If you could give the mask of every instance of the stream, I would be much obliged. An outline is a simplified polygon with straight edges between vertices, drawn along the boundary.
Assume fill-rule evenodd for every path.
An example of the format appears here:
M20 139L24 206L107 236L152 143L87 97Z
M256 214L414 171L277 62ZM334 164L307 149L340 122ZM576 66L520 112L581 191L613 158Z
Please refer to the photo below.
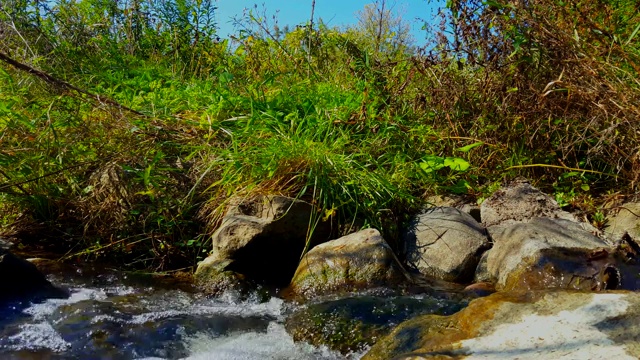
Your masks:
M0 359L218 359L359 359L366 353L368 346L342 353L301 341L294 341L285 328L286 319L306 308L259 292L246 296L231 293L215 298L208 298L185 286L164 283L149 278L109 271L88 271L76 269L47 276L53 284L70 292L69 298L14 302L0 306ZM383 290L372 293L354 294L347 298L328 300L310 306L332 313L329 318L348 316L388 330L407 318L426 313L451 314L466 305L465 301L450 301L423 294L402 295ZM335 322L321 320L319 332L329 332L338 327Z

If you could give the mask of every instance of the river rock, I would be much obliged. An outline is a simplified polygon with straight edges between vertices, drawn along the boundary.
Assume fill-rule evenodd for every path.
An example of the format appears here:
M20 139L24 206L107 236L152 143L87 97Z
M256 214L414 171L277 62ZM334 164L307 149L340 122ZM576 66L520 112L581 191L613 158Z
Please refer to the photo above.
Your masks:
M206 294L220 294L229 290L243 293L253 288L254 284L250 281L242 274L227 269L233 262L233 260L227 259L217 259L211 256L199 263L197 271L194 275L195 284Z
M475 272L474 279L474 283L480 283L485 282L496 283L497 279L489 272L488 267L488 257L491 250L489 250L484 252L479 261Z
M394 286L406 279L403 269L397 258L390 247L376 229L366 229L319 245L310 250L301 260L288 290L293 296L301 298L308 298L314 295L337 291L347 291L380 286Z
M427 314L450 315L465 307L469 301L457 301L427 296L383 296L362 295L307 305L299 309L287 318L284 326L295 341L303 341L319 347L324 346L342 353L354 353L372 345L378 340L390 332L397 324L414 317Z
M500 189L493 194L482 203L480 208L482 223L487 227L500 224L511 224L519 222L526 222L533 218L542 217L557 218L569 220L575 220L573 215L565 211L561 210L557 203L553 198L534 187L527 180L518 180L513 182L508 186Z
M521 223L503 226L494 226L487 229L494 243L493 248L488 251L486 268L489 276L497 279L497 290L517 290L559 288L580 290L635 289L638 285L633 272L638 272L637 265L624 259L604 241L584 229L582 224L562 219L536 218L527 223Z
M637 242L640 242L640 203L636 202L630 202L619 207L615 214L608 217L608 225L604 232L614 240L620 240L625 233L628 233L631 238Z
M448 194L446 195L436 195L430 196L426 198L426 202L432 207L453 207L459 210L472 216L477 222L481 222L480 213L480 207L467 196L452 194Z
M484 229L471 215L453 207L439 207L430 209L414 218L409 225L403 236L406 249L406 260L409 266L428 276L447 281L458 282L467 282L472 279L482 253L489 248L490 244Z
M5 250L7 250L11 248L12 244L10 241L2 237L0 237L0 251Z
M410 359L532 359L640 359L640 294L631 293L532 292L528 293L498 293L472 301L467 308L451 316L441 316L427 315L414 318L401 324L386 337L376 343L362 359L367 360Z
M251 199L233 199L231 204L220 226L212 236L213 249L208 259L200 263L195 275L198 284L206 290L223 289L237 275L257 282L284 287L290 282L307 243L307 237L310 227L318 220L308 244L310 247L331 239L332 227L330 221L319 221L316 209L309 203L291 198L280 196L259 196Z
M0 249L0 302L20 299L24 298L43 297L60 297L67 296L65 292L54 287L36 267L36 266L28 261L23 259L4 249Z

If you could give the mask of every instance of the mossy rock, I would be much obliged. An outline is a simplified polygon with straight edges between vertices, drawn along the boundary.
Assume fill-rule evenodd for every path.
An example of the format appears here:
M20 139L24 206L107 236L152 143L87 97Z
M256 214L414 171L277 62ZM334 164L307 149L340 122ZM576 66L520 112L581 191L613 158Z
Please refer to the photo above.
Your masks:
M374 344L376 340L387 334L392 328L403 321L416 316L427 314L437 314L446 315L454 313L467 305L467 300L446 300L429 297L392 297L359 296L309 305L291 315L285 323L287 330L296 341L304 341L317 346L326 346L333 350L339 351L343 353L356 352Z
M382 237L377 229L365 229L353 234L316 246L302 258L287 292L300 299L309 299L316 295L334 292L345 292L383 286L393 287L408 279L404 270L392 250Z
M210 257L199 263L196 273L194 275L194 281L196 286L207 295L218 295L228 290L235 291L246 292L254 287L253 283L245 278L245 276L227 269L234 262L229 259L222 259L218 260L213 257Z

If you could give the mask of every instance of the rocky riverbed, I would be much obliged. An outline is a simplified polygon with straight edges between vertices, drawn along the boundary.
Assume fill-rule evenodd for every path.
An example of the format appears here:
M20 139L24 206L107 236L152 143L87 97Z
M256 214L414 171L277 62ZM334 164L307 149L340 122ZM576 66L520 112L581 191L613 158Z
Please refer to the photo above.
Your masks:
M568 358L639 358L640 348L637 321L640 281L638 203L625 203L610 212L604 231L561 209L553 199L522 180L500 189L478 207L471 204L435 204L416 216L405 228L400 246L391 247L376 229L362 229L342 236L330 219L322 219L310 203L274 195L234 200L213 239L213 251L195 272L194 290L159 288L155 285L125 284L121 273L98 285L50 273L51 284L33 272L34 267L3 250L0 268L4 276L12 273L11 264L18 265L33 283L9 281L4 304L5 319L0 328L0 353L13 358L27 358L43 352L56 359L97 354L127 358L197 358L202 355L223 358L363 358L368 359L413 358Z

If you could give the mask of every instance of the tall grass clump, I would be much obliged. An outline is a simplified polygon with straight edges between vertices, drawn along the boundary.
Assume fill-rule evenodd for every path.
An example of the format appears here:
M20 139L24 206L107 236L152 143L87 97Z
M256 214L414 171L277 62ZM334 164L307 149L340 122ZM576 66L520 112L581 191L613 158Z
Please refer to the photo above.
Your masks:
M318 206L323 211L317 216L339 218L339 222L345 225L367 221L368 225L380 227L387 213L398 214L401 206L410 208L415 199L406 188L407 169L403 168L391 157L376 156L372 147L383 135L362 138L352 134L318 113L320 109L314 107L311 114L302 115L283 106L280 110L273 109L257 112L250 116L233 119L233 124L226 125L225 131L233 141L231 146L204 159L201 164L208 167L205 171L214 171L218 174L215 181L207 188L213 195L203 210L215 218L222 213L211 210L225 203L224 199L234 194L238 196L249 196L254 193L273 192L300 198ZM215 227L217 221L208 221ZM291 99L289 92L285 97Z

